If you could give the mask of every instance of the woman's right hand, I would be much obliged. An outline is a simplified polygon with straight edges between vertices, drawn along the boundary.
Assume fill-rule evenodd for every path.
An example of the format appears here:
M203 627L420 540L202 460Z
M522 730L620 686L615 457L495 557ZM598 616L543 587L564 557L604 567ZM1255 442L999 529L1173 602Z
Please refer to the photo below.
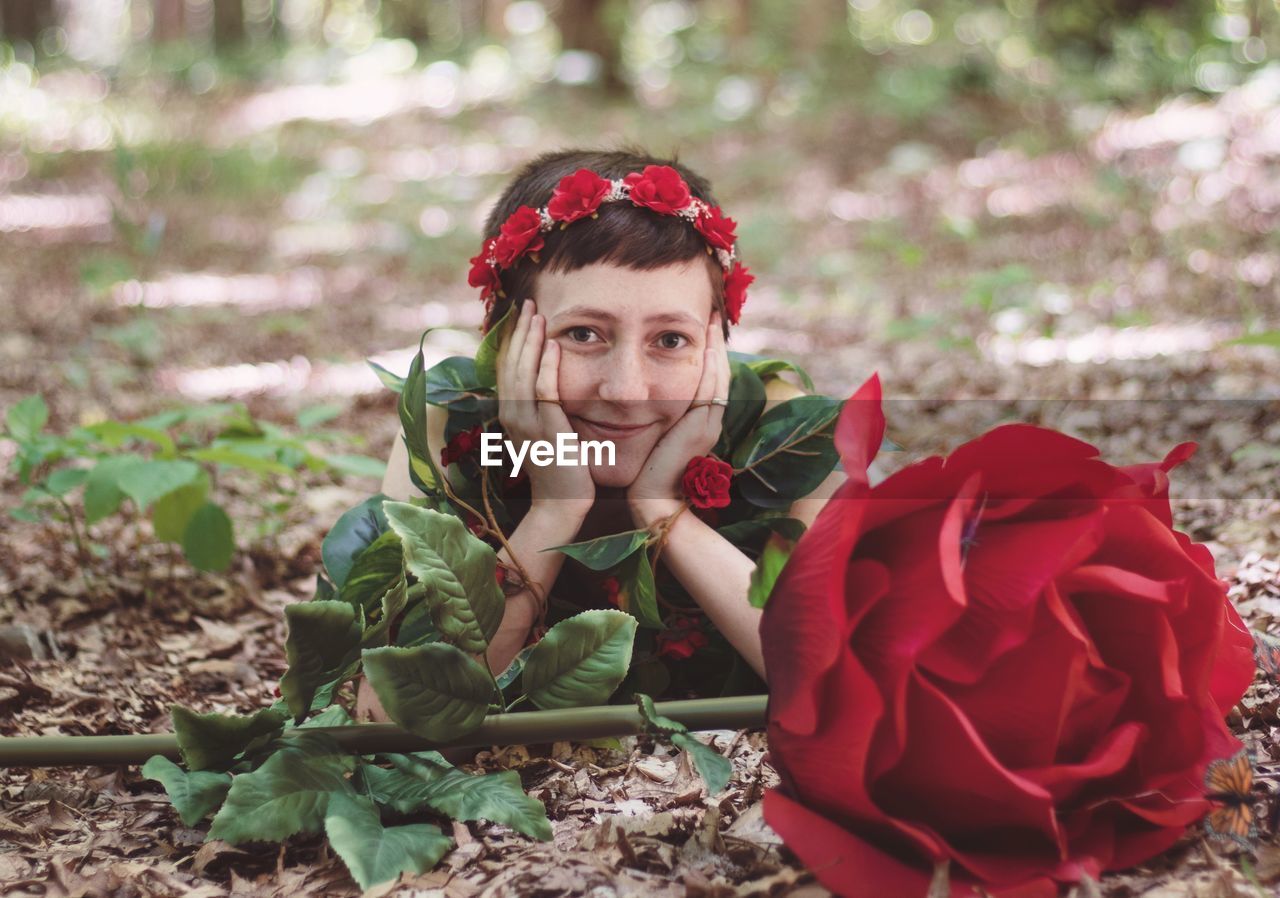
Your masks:
M558 385L560 350L559 344L546 339L546 319L538 314L533 300L528 298L523 304L505 351L500 357L497 374L498 382L499 419L508 440L515 443L545 440L555 446L557 433L575 433L559 402ZM545 467L534 465L526 454L522 469L529 474L532 503L545 504L546 500L571 500L556 503L556 508L579 508L584 516L594 501L595 485L587 465L561 466L554 463Z

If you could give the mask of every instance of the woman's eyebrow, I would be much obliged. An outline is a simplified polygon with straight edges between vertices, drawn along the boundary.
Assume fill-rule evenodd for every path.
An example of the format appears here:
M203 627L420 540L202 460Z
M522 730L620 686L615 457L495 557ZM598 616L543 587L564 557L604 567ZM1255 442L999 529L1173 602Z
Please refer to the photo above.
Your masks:
M608 311L594 307L580 306L575 306L560 311L554 315L553 319L572 316L595 318L613 323L618 321L618 317ZM701 326L695 317L688 313L678 312L651 314L645 318L645 323L668 323L681 322L696 327Z

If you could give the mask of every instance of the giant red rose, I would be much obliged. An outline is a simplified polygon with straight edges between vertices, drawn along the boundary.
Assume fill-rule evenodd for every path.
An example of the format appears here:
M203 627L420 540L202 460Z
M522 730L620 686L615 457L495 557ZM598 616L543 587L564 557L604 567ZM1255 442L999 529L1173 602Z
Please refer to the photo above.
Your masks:
M997 895L1053 896L1062 884L1134 864L1168 847L1208 809L1202 781L1207 764L1239 748L1223 720L1255 675L1250 636L1217 578L1209 550L1172 528L1167 473L1195 450L1181 443L1161 462L1117 467L1103 462L1093 446L1052 430L1019 424L1001 426L951 453L912 464L871 488L865 472L884 436L879 380L874 376L848 401L837 424L836 443L849 477L797 544L766 605L760 629L769 686L768 737L782 786L765 794L764 817L825 886L846 898L925 895L935 863L949 859L952 896L968 896L978 885Z

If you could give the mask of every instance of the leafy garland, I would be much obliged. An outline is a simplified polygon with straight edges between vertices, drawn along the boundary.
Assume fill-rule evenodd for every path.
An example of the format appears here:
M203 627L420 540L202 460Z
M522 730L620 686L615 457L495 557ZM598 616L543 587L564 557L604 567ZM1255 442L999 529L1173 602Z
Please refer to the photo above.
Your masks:
M453 845L440 826L425 819L490 820L545 841L553 836L544 805L526 794L515 771L473 775L457 769L437 752L360 755L342 749L325 728L350 726L351 683L364 675L394 723L437 743L461 738L478 728L488 714L509 712L522 701L544 710L635 701L649 731L687 750L714 795L728 783L729 761L688 734L681 723L657 715L651 698L671 680L654 676L653 635L668 624L657 607L682 592L674 581L658 585L653 574L658 535L640 529L556 548L590 568L619 578L619 609L556 609L566 613L497 677L484 655L504 616L503 570L491 542L503 544L514 523L503 490L481 469L451 463L446 481L426 445L426 404L448 409L447 437L497 421L495 360L506 319L487 334L475 358L450 357L426 372L421 344L405 379L372 365L386 385L397 391L412 479L426 497L400 503L378 493L343 514L325 537L314 598L286 607L288 669L279 684L279 701L251 715L199 714L177 704L170 710L183 765L155 755L142 768L143 775L162 783L185 825L214 815L207 837L233 843L280 841L300 832L323 833L363 889L433 867ZM732 383L722 436L714 453L733 464L732 499L716 523L717 531L760 561L752 585L752 603L761 606L802 523L783 514L791 502L813 490L836 465L831 429L842 403L825 397L798 397L765 412L764 378L791 369L811 388L807 374L785 362L731 353ZM385 826L383 817L421 820ZM725 695L734 687L732 675L722 685ZM650 654L636 658L637 644Z

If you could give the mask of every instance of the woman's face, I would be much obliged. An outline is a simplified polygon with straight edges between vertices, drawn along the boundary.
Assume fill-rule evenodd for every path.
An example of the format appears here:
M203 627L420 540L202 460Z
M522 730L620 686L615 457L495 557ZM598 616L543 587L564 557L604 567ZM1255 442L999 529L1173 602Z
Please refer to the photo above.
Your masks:
M707 328L712 314L713 295L706 265L700 258L649 271L639 271L600 262L571 272L540 272L536 281L537 312L547 319L547 338L560 344L559 393L563 410L581 440L611 440L615 447L615 466L592 466L593 481L601 487L626 487L635 480L655 443L689 409L702 373Z

